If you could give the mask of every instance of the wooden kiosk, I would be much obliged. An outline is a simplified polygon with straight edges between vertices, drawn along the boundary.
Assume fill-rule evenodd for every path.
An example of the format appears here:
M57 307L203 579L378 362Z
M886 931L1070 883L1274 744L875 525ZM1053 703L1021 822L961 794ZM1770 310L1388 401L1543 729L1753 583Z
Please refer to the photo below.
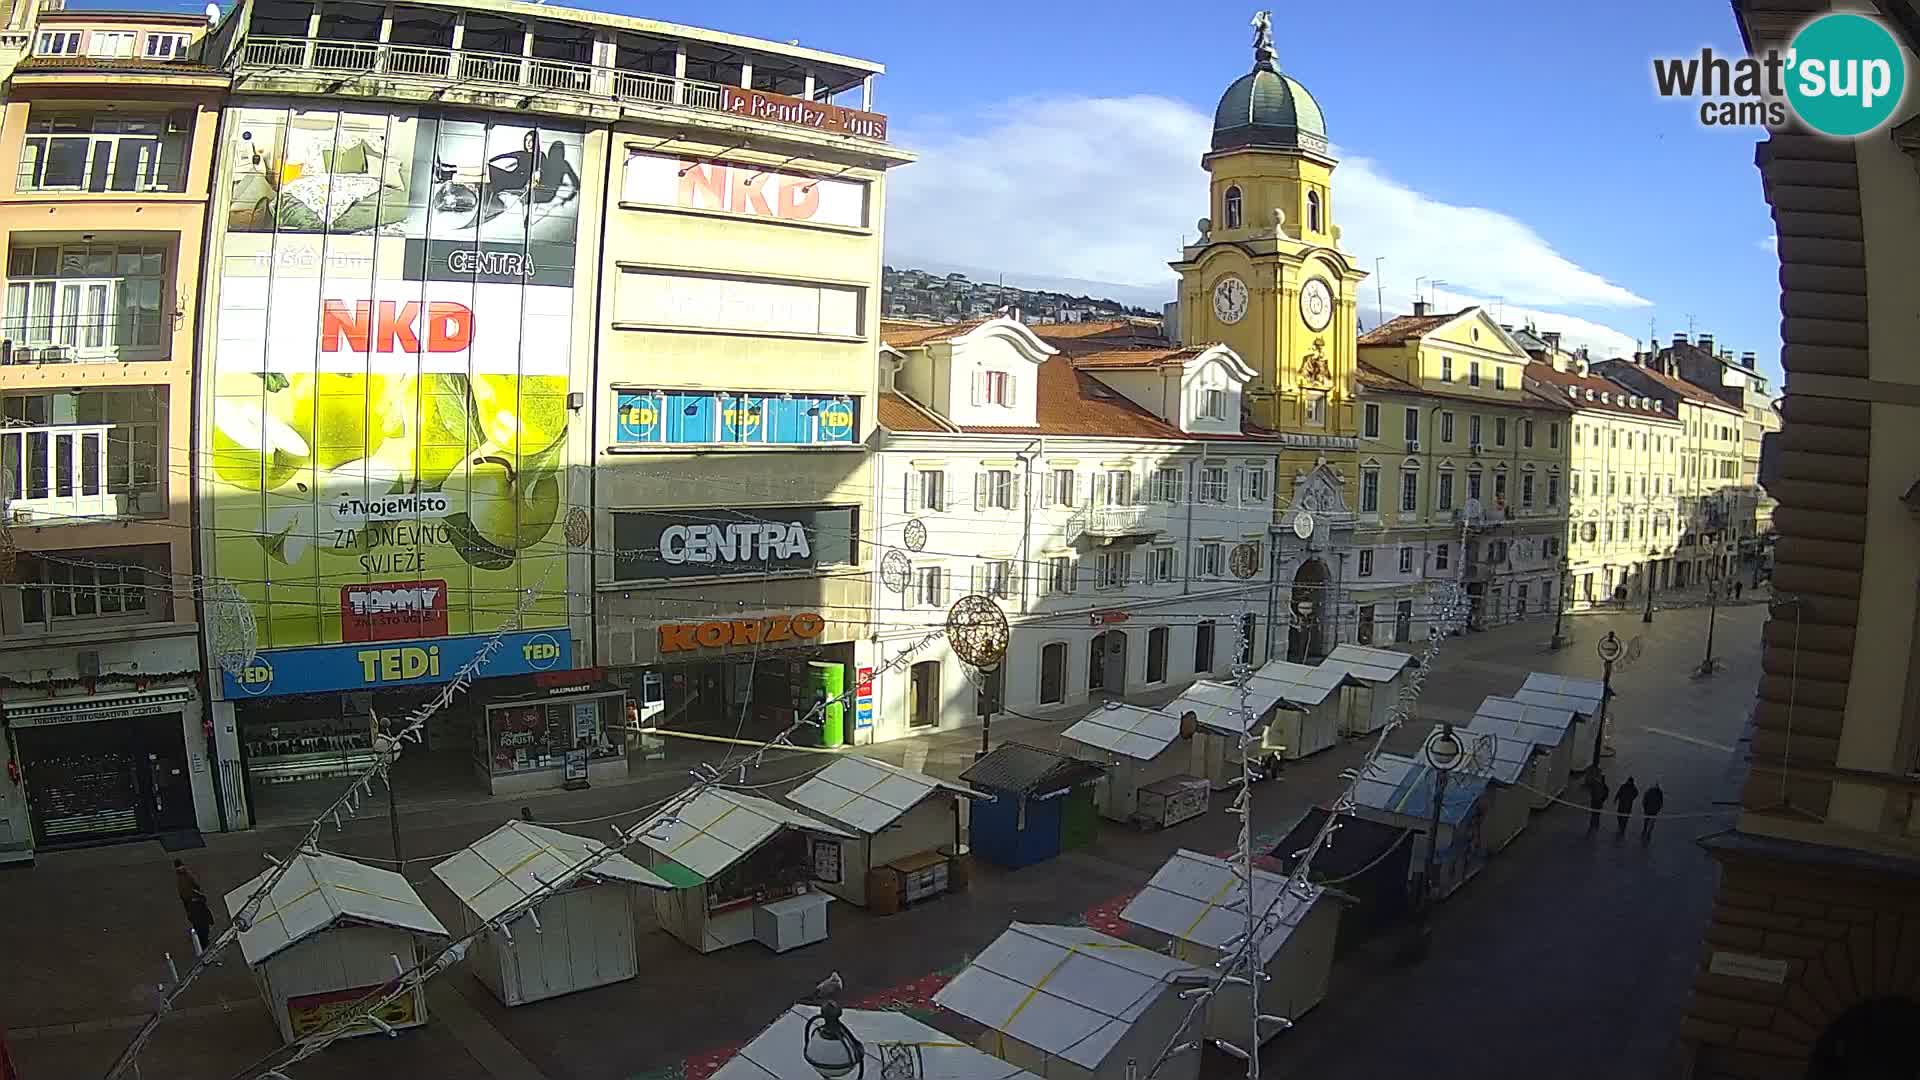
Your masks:
M1298 708L1284 701L1270 685L1247 683L1244 703L1240 685L1204 680L1193 683L1182 695L1161 710L1181 719L1192 712L1197 728L1191 740L1191 757L1186 773L1207 780L1212 791L1220 791L1239 784L1241 777L1241 743L1246 733L1262 734L1278 710Z
M1485 825L1488 779L1457 770L1448 776L1442 801L1437 840L1432 836L1435 770L1423 761L1386 753L1377 758L1375 770L1358 780L1355 815L1416 832L1410 863L1417 874L1425 869L1427 844L1437 843L1434 870L1436 881L1432 896L1443 899L1479 872L1487 860L1488 849Z
M1210 799L1210 788L1205 780L1186 774L1192 755L1186 744L1196 733L1198 724L1185 726L1178 715L1119 703L1106 703L1063 731L1063 740L1101 753L1113 759L1107 775L1096 787L1096 804L1101 815L1111 820L1155 828L1168 827L1206 812Z
M1599 722L1605 686L1600 680L1583 679L1537 672L1529 674L1522 687L1511 697L1516 702L1572 712L1578 721ZM1570 768L1572 772L1583 772L1594 765L1593 746L1593 727L1576 727L1571 747Z
M1063 852L1091 845L1098 835L1098 819L1094 793L1105 765L1012 741L998 747L963 772L959 778L976 790L991 794L991 801L976 804L970 811L969 844L982 857L1010 870L1050 859Z
M1541 705L1532 705L1499 696L1487 696L1466 728L1471 732L1494 735L1504 740L1532 742L1542 752L1535 762L1528 785L1534 789L1531 806L1542 810L1566 789L1569 779L1577 726L1575 714L1569 710Z
M1373 734L1386 726L1393 707L1418 663L1417 658L1405 653L1355 644L1340 644L1331 651L1321 666L1343 665L1358 683L1348 683L1342 690L1341 734L1354 736Z
M837 880L821 873L820 888L853 904L886 914L925 898L964 887L967 871L952 864L968 857L962 854L963 800L976 795L970 789L872 759L850 756L841 758L787 794L786 801L848 831L853 837L839 842ZM820 868L825 839L816 844L816 871Z
M641 890L662 891L672 888L666 879L620 855L610 855L576 878L570 886L540 902L500 933L488 933L476 939L466 957L477 978L506 1006L520 1005L633 978L638 973L635 925ZM462 906L465 931L471 932L543 889L565 880L575 868L608 850L601 842L514 819L431 869Z
M1288 759L1298 759L1329 749L1338 743L1343 714L1341 692L1348 687L1363 687L1367 685L1350 674L1347 668L1326 663L1310 666L1279 660L1271 660L1252 673L1252 683L1292 704L1295 709L1278 712L1266 731L1265 747Z
M284 1040L292 1041L326 1027L349 1008L393 981L400 970L411 969L425 940L447 938L447 932L402 875L330 854L304 851L296 856L238 941ZM378 1012L379 1023L396 1030L423 1025L428 1017L424 986L416 986L412 993L396 999ZM271 870L225 895L229 915L238 912L270 875ZM360 1023L349 1034L361 1035L383 1030L378 1024Z

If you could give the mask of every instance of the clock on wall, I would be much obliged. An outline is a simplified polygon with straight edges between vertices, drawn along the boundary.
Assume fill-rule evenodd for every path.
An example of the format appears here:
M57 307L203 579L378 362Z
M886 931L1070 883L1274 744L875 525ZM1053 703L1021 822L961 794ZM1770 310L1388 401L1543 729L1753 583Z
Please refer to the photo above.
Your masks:
M1300 305L1301 315L1308 328L1316 332L1324 330L1331 320L1333 305L1331 290L1322 278L1311 278L1302 287L1300 294Z
M1224 324L1236 324L1245 317L1248 307L1248 289L1244 282L1236 276L1229 275L1219 280L1213 289L1213 306L1215 314Z

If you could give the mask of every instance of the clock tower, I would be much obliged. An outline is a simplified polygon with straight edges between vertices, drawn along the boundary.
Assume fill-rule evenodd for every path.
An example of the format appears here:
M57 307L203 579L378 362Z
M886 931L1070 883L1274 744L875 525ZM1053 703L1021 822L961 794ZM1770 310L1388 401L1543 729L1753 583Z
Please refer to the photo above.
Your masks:
M1332 197L1333 168L1322 111L1304 87L1278 68L1268 12L1254 16L1253 69L1229 86L1216 109L1210 152L1200 162L1210 176L1208 214L1200 220L1199 237L1172 265L1181 275L1179 330L1185 344L1226 343L1257 372L1247 396L1254 420L1262 426L1288 433L1328 436L1327 449L1343 448L1355 435L1355 373L1358 285L1367 276L1340 247Z

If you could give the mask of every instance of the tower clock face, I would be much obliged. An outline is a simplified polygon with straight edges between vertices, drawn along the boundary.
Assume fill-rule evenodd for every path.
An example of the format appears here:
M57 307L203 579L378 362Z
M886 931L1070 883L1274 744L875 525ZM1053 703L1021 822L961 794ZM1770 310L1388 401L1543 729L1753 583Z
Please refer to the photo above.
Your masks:
M1317 332L1326 329L1332 316L1333 300L1330 288L1322 278L1312 278L1307 281L1300 291L1300 306L1302 319L1310 330Z
M1248 307L1248 289L1244 282L1236 276L1228 275L1219 281L1213 289L1213 306L1215 314L1224 324L1237 324L1245 317Z

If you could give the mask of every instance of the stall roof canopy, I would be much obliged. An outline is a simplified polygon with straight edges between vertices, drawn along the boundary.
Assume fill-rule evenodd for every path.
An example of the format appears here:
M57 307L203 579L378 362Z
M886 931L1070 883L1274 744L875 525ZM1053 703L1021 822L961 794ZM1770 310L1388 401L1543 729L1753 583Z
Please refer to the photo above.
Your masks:
M1525 731L1518 733L1470 728L1460 734L1467 756L1461 768L1463 772L1484 777L1496 783L1511 785L1519 783L1540 745Z
M1603 693L1602 681L1533 672L1528 676L1520 690L1512 696L1518 702L1569 710L1583 717L1592 717L1598 713Z
M247 963L257 966L282 951L345 919L438 936L448 933L401 874L325 853L303 852L292 857L291 863L239 939ZM268 871L227 894L224 900L230 914L237 913L273 871Z
M1571 709L1539 704L1534 704L1498 696L1488 696L1482 702L1468 726L1470 730L1495 730L1491 727L1482 727L1483 723L1494 720L1523 725L1533 730L1532 736L1539 745L1551 748L1562 742L1577 719L1576 713Z
M976 762L960 775L960 779L978 788L1024 796L1045 795L1098 779L1106 768L1101 764L1021 743L1006 743Z
M1309 876L1331 881L1355 878L1383 862L1392 849L1406 842L1413 831L1407 828L1351 815L1342 815L1333 834L1315 855ZM1300 855L1314 840L1330 812L1325 807L1311 807L1270 853L1289 873Z
M1176 852L1122 911L1121 917L1128 922L1188 942L1222 951L1244 933L1247 925L1246 890L1240 885L1237 868L1222 859L1183 849ZM1265 918L1267 928L1261 940L1261 964L1269 962L1323 892L1318 886L1307 886L1307 895L1287 894L1288 878L1256 869L1253 910L1256 916Z
M1256 684L1263 683L1272 684L1264 688L1280 695L1283 699L1301 706L1311 707L1323 704L1332 693L1345 685L1364 685L1350 674L1346 667L1324 663L1313 667L1282 660L1270 660L1253 672L1252 679Z
M720 788L709 788L677 811L670 805L641 827L640 842L704 880L710 880L787 828L846 838L852 835L835 826L800 812L759 797Z
M1382 683L1389 682L1417 664L1416 658L1409 654L1354 644L1342 644L1335 647L1326 658L1324 664L1344 666L1353 676L1370 683Z
M1126 704L1108 703L1097 708L1062 732L1063 738L1143 761L1151 761L1179 739L1181 725L1178 715Z
M1226 734L1238 735L1261 728L1274 708L1298 709L1293 704L1284 700L1272 685L1248 682L1243 712L1240 686L1203 680L1194 683L1162 711L1177 717L1193 711L1199 727Z
M1358 782L1356 800L1362 806L1430 821L1433 811L1435 770L1423 762L1393 754L1382 754L1377 758L1375 768ZM1448 825L1458 824L1466 818L1487 787L1488 781L1485 777L1469 775L1457 770L1448 779L1442 802L1441 823Z
M930 796L942 791L973 796L971 789L868 758L851 756L839 759L786 795L788 800L827 819L868 834L880 832Z
M1015 922L933 998L936 1004L1084 1069L1096 1069L1167 987L1180 982L1205 980L1207 973L1186 963L1085 927L1024 924Z
M511 820L465 849L434 865L431 870L464 905L482 920L490 920L518 902L564 880L575 867L607 851L607 845L595 840L519 820ZM626 883L664 890L674 887L666 879L616 853L605 858L580 877L596 883Z
M900 1012L845 1009L840 1022L866 1046L870 1075L893 1075L876 1067L881 1044L913 1047L917 1069L911 1075L929 1080L1036 1080L1040 1079ZM712 1075L712 1080L797 1080L818 1075L803 1056L807 1025L819 1012L812 1006L797 1005L788 1010Z

